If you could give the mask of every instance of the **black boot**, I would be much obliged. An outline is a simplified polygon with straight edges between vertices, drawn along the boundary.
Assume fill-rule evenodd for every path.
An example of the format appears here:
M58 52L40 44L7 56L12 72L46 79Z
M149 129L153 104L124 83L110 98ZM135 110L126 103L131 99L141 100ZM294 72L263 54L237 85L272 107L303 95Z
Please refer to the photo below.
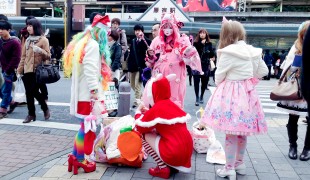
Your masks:
M298 127L297 123L299 116L289 114L289 121L287 125L288 136L290 145L289 151L288 155L290 159L297 159L297 143L298 135L297 137Z
M199 97L196 97L196 99L195 106L199 106Z
M306 135L305 137L304 148L300 156L300 160L303 161L308 161L310 158L310 127L308 123L307 128Z
M203 96L200 96L200 101L199 99L200 104L203 104L204 103Z

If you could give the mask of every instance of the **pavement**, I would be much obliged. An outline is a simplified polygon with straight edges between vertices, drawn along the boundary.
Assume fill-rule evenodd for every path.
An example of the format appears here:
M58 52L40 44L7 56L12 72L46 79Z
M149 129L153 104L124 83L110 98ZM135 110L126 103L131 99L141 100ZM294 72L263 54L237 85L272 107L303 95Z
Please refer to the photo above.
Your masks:
M74 175L67 171L67 156L72 150L74 137L79 127L78 123L66 116L67 121L59 120L63 117L60 112L68 113L68 108L67 104L61 106L62 101L50 106L54 107L55 116L49 121L38 120L28 124L22 124L22 117L26 115L26 107L17 108L17 113L9 116L11 117L0 120L0 159L2 160L0 164L0 179L7 179L22 180L26 179L35 180L45 179L50 180L77 179L128 180L134 180L157 179L148 174L148 168L155 166L155 163L150 156L143 164L142 168L134 168L110 165L97 163L97 171L90 173L84 173L81 168L78 175ZM243 176L237 176L237 180L254 180L258 179L263 180L289 179L296 180L310 180L310 161L305 162L298 160L291 160L287 156L289 146L286 129L287 115L274 109L275 103L268 100L266 96L276 81L263 81L258 85L259 93L264 104L264 108L269 129L267 134L249 137L245 157L245 163L247 167L247 175ZM193 150L192 161L192 172L187 174L183 173L173 174L169 179L183 180L202 179L206 180L223 179L216 176L215 171L223 165L210 164L206 162L206 154L198 154ZM194 106L194 96L193 87L188 86L185 109L193 117L188 124L188 128L191 129L191 125L196 121L195 114L199 107ZM298 153L301 154L306 129L306 125L300 119L298 130L299 137L298 142ZM216 132L216 137L224 146L224 134ZM212 87L206 93L206 100L214 89ZM57 96L50 91L51 97Z

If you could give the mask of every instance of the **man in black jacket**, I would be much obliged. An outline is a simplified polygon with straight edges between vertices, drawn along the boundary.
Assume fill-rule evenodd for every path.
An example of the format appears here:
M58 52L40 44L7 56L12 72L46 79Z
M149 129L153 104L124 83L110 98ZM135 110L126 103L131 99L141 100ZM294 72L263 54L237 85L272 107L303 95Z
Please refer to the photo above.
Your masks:
M145 60L146 52L148 47L146 44L150 45L151 41L143 36L144 28L141 24L138 24L134 26L134 31L136 36L131 42L130 50L130 54L128 60L128 71L130 74L130 80L131 88L134 90L135 94L135 101L132 107L135 108L138 106L137 99L141 99L141 87L142 83L141 74L143 70L146 66L145 64Z

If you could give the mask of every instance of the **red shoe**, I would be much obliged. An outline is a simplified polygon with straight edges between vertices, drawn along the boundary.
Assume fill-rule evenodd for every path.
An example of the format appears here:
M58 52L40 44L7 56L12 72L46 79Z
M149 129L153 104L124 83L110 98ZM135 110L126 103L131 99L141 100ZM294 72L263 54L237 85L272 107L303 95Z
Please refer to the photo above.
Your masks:
M159 178L169 179L170 175L170 168L168 167L164 168L160 168L157 166L154 168L150 168L149 170L149 174L155 177L161 177Z
M72 172L73 162L77 160L75 156L73 154L69 154L68 157L68 172Z
M76 175L78 174L78 168L81 168L79 167L83 168L85 173L87 173L92 172L96 170L96 163L94 162L89 162L86 160L85 160L82 162L80 162L76 160L76 161L73 162L73 174Z

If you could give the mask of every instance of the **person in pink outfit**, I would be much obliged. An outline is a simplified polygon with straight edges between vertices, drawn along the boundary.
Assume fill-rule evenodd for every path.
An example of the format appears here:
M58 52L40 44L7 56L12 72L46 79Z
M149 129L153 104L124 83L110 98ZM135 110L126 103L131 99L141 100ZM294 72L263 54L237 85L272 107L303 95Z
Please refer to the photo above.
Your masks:
M194 71L199 74L203 74L198 53L194 46L192 46L187 35L183 34L180 35L178 26L181 23L177 21L173 14L168 13L163 16L158 37L153 40L148 51L147 52L146 65L152 69L152 77L156 77L157 74L163 74L164 77L170 74L176 74L177 77L174 81L170 82L171 87L173 87L171 90L171 100L180 107L183 108L184 106L184 101L186 90L186 64L191 66ZM146 94L145 90L144 90L142 99L145 105L149 104L149 99Z
M215 74L215 82L217 87L207 103L203 117L201 119L201 124L222 132L226 134L225 148L226 158L226 164L223 169L218 169L216 173L221 177L227 177L234 180L236 179L236 173L244 175L246 169L243 158L247 143L247 136L265 133L267 132L267 125L264 118L264 114L258 94L255 87L259 80L258 79L268 74L268 69L261 57L262 49L254 47L245 43L246 34L243 25L236 21L228 21L224 18L221 30L218 51L217 49L218 64Z

